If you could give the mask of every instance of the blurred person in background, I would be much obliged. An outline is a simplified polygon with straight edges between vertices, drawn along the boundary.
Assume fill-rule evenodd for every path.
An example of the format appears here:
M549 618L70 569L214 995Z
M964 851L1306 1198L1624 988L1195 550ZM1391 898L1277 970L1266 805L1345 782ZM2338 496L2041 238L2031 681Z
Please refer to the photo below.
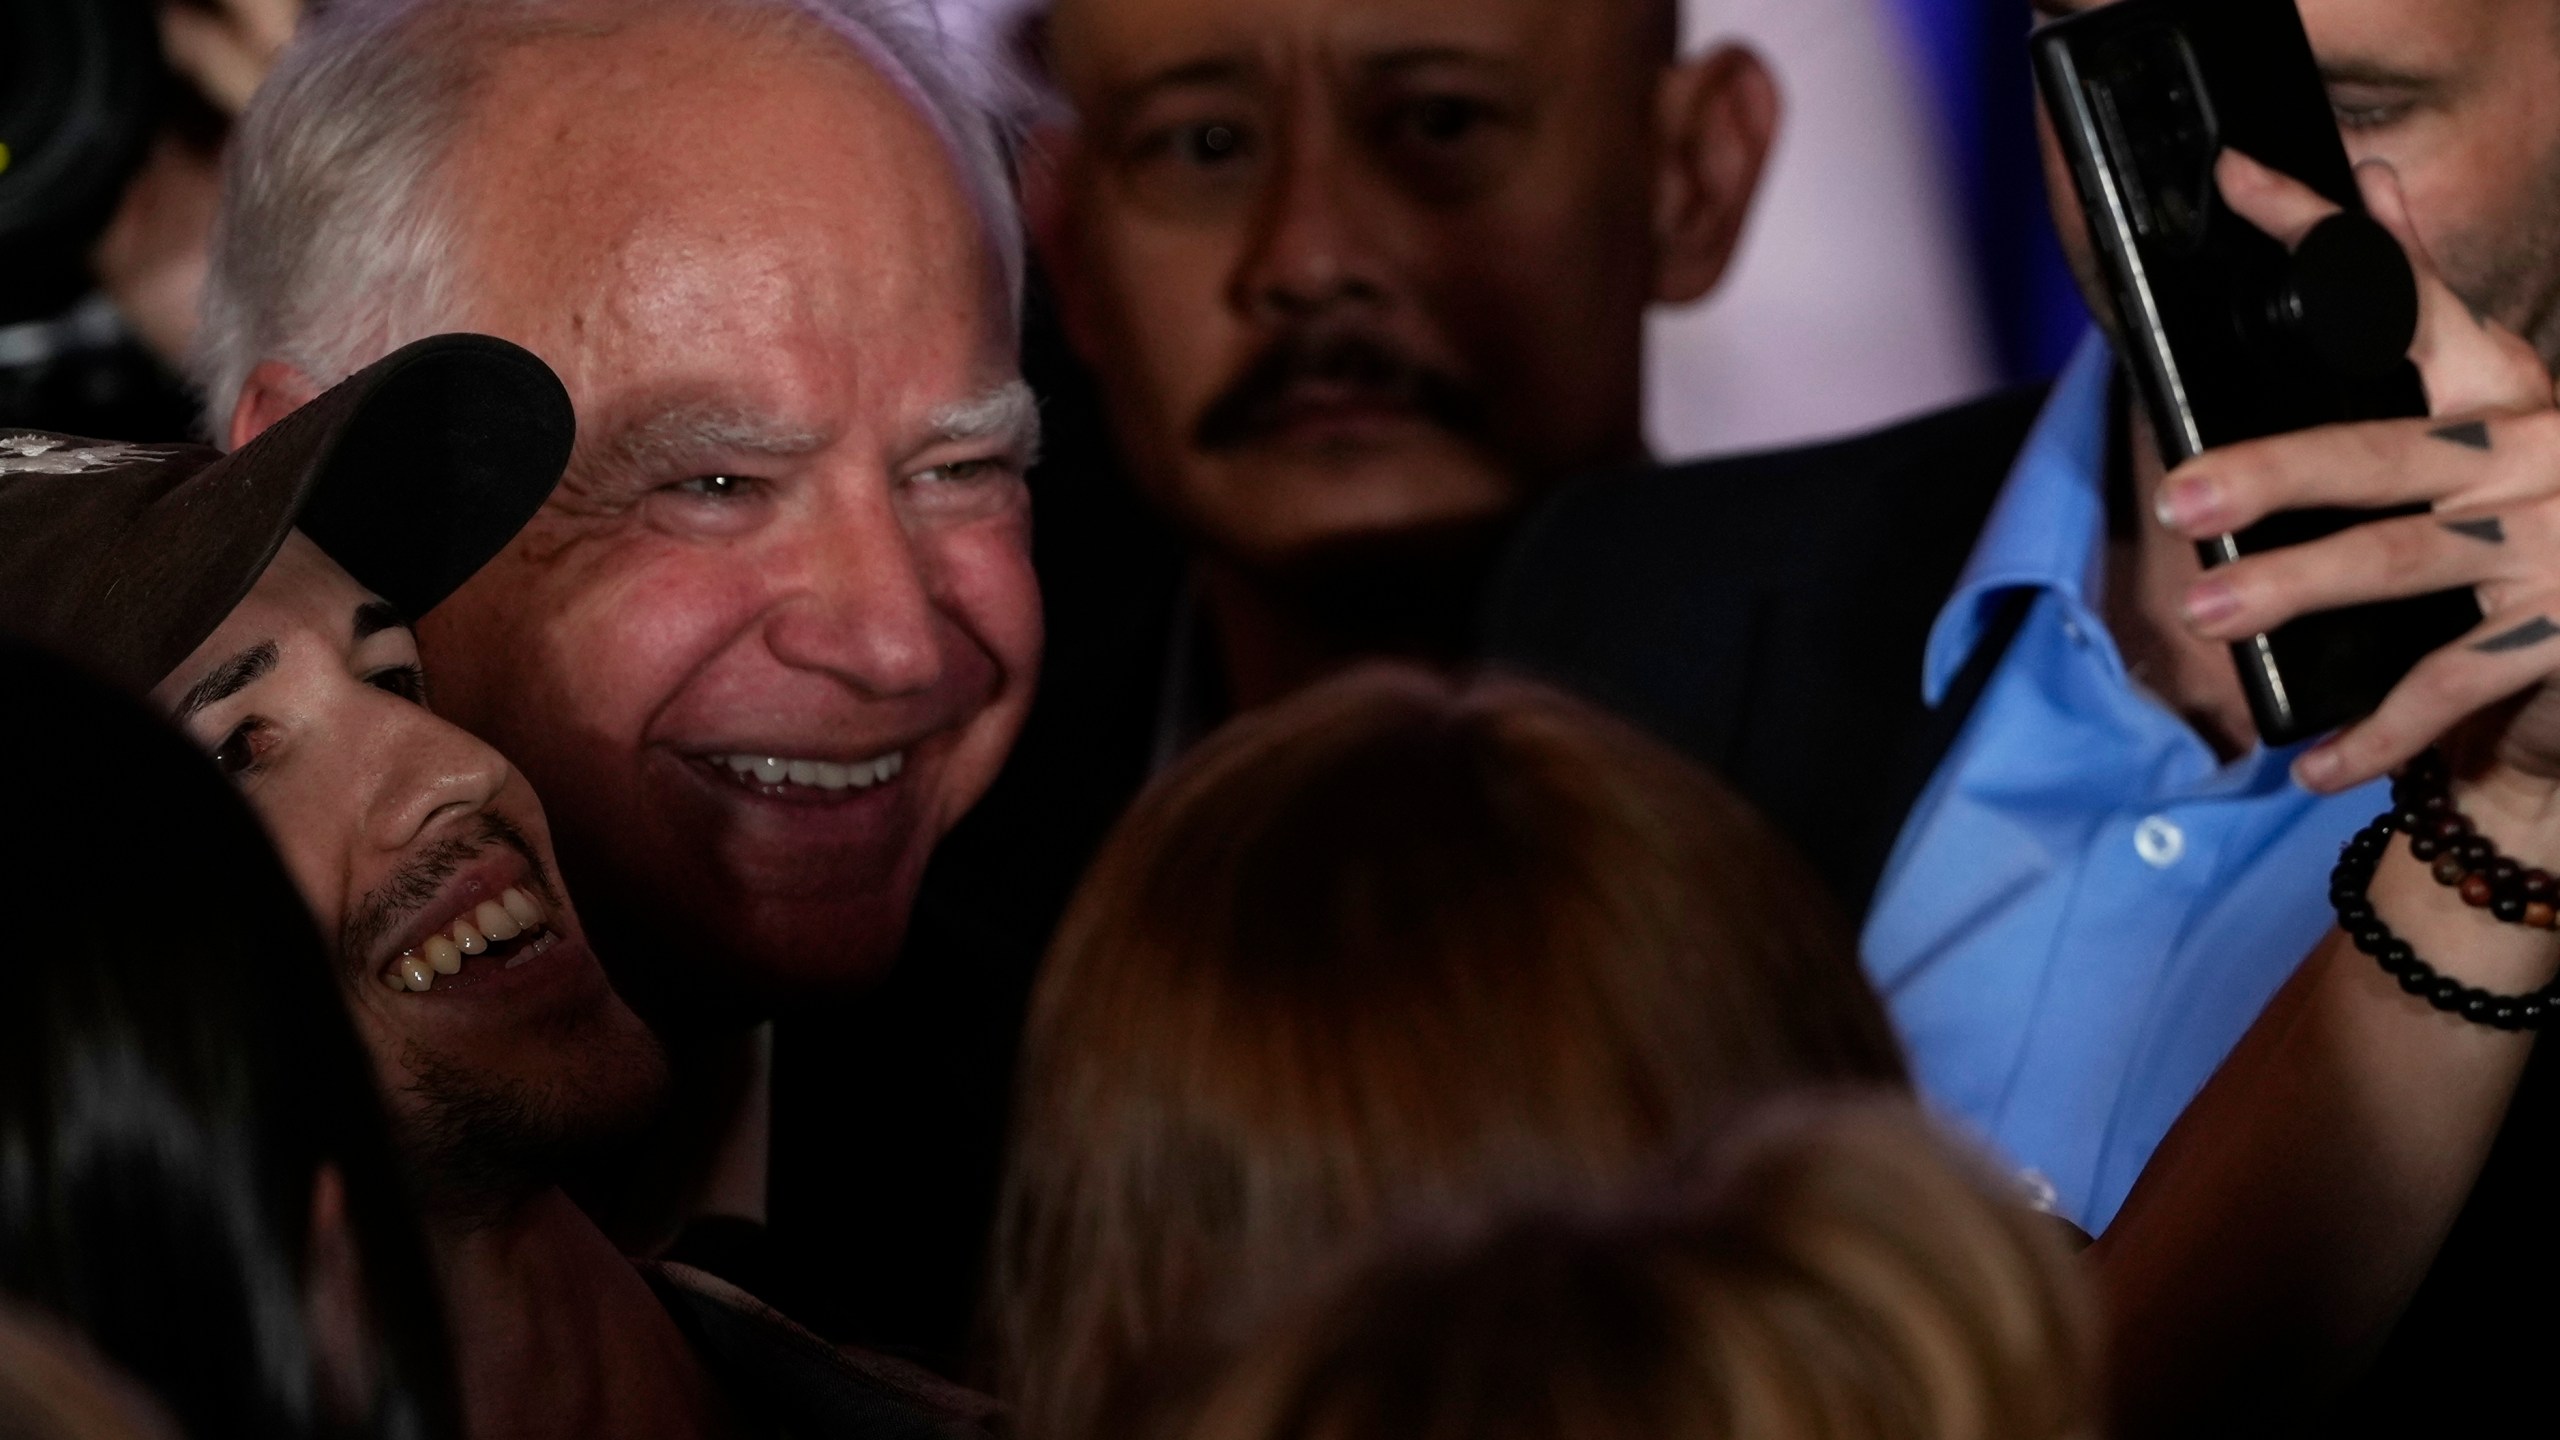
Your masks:
M1517 682L1461 686L1405 667L1347 674L1241 720L1188 756L1130 811L1077 896L1035 993L997 1238L989 1318L998 1388L1029 1440L1089 1435L1127 1384L1220 1312L1264 1304L1347 1241L1412 1208L1581 1195L1645 1175L1750 1100L1804 1085L1900 1087L1903 1065L1835 919L1785 846L1716 783L1643 735L1562 697Z
M2542 3L2304 0L2300 7L2370 208L2397 232L2429 289L2416 359L2437 419L2284 436L2166 475L2103 334L2091 334L2050 394L2010 395L1833 447L1625 478L1576 490L1533 525L1495 605L1494 649L1634 715L1725 773L1806 848L1837 894L1864 914L1864 960L1894 1011L1923 1091L2051 1179L2066 1214L2102 1230L2217 1065L2303 1099L2356 1052L2317 1043L2337 1013L2368 1016L2353 1034L2396 1055L2390 1104L2313 1145L2298 1128L2262 1161L2324 1182L2288 1228L2276 1206L2223 1230L2252 1240L2186 1279L2288 1297L2276 1308L2228 1307L2230 1384L2340 1381L2410 1300L2468 1192L2472 1210L2388 1354L2342 1424L2455 1424L2418 1376L2497 1353L2527 1366L2541 1330L2493 1328L2479 1296L2511 1290L2523 1228L2560 1193L2547 1142L2548 1080L2527 1080L2497 1157L2490 1148L2530 1044L2438 1031L2419 1002L2367 996L2379 1011L2302 999L2357 968L2352 958L2298 963L2337 944L2324 880L2341 842L2388 802L2380 774L2475 714L2505 763L2477 784L2529 836L2545 766L2530 719L2551 669L2534 610L2560 563L2543 518L2560 500L2560 446L2547 427L2560 255L2544 242L2560 143L2560 17ZM2370 720L2317 747L2269 749L2257 743L2225 643L2305 611L2455 585L2476 587L2492 626L2434 657ZM2325 504L2342 494L2366 506L2415 500L2492 519L2489 542L2419 517L2201 576L2192 540L2268 510ZM2242 216L2289 240L2309 228L2297 189L2238 158L2225 158L2220 183ZM2416 1074L2452 1074L2488 1123L2403 1124ZM2058 223L2096 306L2087 239L2048 141ZM2406 1227L2306 1222L2387 1213L2355 1198L2406 1186ZM2234 1046L2291 977L2297 987L2229 1066ZM2337 1254L2380 1245L2393 1257L2370 1269L2335 1264ZM2347 1271L2388 1277L2369 1287L2335 1285Z
M609 985L562 886L539 801L504 758L426 707L426 677L404 615L428 610L501 550L549 496L569 455L574 421L560 381L527 351L487 337L444 335L405 346L301 407L238 451L110 445L28 433L0 434L0 615L8 626L153 699L247 795L330 946L339 991L376 1068L450 1308L465 1417L470 1435L685 1437L755 1433L972 1436L985 1405L898 1366L839 1354L732 1287L679 1266L635 1267L564 1193L562 1178L647 1123L664 1090L665 1065L653 1037Z
M106 768L37 766L12 789L13 839L0 843L0 900L17 919L1 976L12 998L0 1011L0 1153L11 1158L0 1196L0 1296L48 1312L145 1385L192 1434L450 1440L460 1434L440 1305L373 1084L306 909L248 810L198 753L137 703L49 655L0 641L0 687L19 701L0 712L0 739L12 746L47 746L68 732L116 761ZM224 916L194 939L175 941L171 916ZM31 1380L0 1378L0 1413L10 1389Z
M1695 1176L1607 1202L1413 1226L1200 1361L1187 1385L1166 1378L1152 1418L1113 1432L1173 1440L2075 1440L2100 1434L2099 1351L2090 1296L2050 1220L2027 1209L1905 1104L1788 1101L1749 1116Z
M825 1185L859 1193L904 1183L861 1142L868 1114L909 1104L909 1086L792 1097L773 1084L769 1018L873 985L897 954L928 856L995 776L1029 707L1042 637L1024 482L1040 426L1015 358L1022 243L1006 153L935 37L881 0L543 0L339 0L308 22L242 123L215 245L201 362L212 422L243 443L330 382L410 336L459 325L515 339L556 365L580 413L578 451L554 500L486 570L420 624L444 712L512 755L551 805L566 874L623 989L671 1049L678 1102L668 1125L579 1188L626 1246L695 1256L786 1304L863 1288L857 1268L904 1237L842 1226L828 1198L798 1208L818 1261L761 1262L776 1170L795 1149ZM779 1133L775 1108L797 1104L808 1129Z
M182 1433L146 1391L104 1359L76 1333L40 1315L0 1299L0 1440L185 1440Z
M45 42L65 43L68 32L41 13L65 0L12 0L16 64L45 71L17 82L80 107L124 107L132 113L78 113L72 126L91 147L130 132L134 148L125 155L102 150L81 160L127 177L104 215L85 224L21 213L33 201L7 185L13 168L23 177L47 157L7 152L12 127L0 120L0 266L10 267L0 297L0 424L146 443L187 439L198 433L196 402L179 373L194 338L218 193L220 151L263 75L298 23L304 0L75 0L90 7L86 54L45 54ZM64 225L77 225L78 279L31 274L57 265L14 251L9 238L22 227L50 250ZM88 292L61 308L65 285Z

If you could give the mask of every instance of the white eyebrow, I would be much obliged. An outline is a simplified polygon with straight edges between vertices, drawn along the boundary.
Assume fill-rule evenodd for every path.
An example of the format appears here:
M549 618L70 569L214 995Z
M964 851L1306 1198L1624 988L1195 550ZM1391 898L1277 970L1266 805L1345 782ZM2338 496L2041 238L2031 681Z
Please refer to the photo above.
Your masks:
M994 438L1006 440L1027 467L1039 446L1041 425L1037 401L1028 383L1017 379L969 400L954 403L934 412L927 422L930 433L936 443L962 442Z
M688 461L707 453L741 453L780 456L807 455L824 447L825 436L783 425L746 411L722 406L685 406L651 417L614 438L613 447L627 460L644 464Z

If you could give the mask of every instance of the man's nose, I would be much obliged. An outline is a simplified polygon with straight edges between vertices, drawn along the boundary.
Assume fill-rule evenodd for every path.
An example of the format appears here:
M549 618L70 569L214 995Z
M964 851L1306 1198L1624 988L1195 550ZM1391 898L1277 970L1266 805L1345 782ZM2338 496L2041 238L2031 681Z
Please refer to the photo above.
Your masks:
M940 617L926 550L898 512L892 485L869 486L829 507L767 558L769 581L780 588L781 598L766 621L765 638L773 655L787 666L828 673L864 695L886 697L929 692L941 679Z
M512 766L500 753L474 735L412 703L386 696L377 704L372 745L365 747L379 763L370 767L375 782L365 814L369 840L382 851L396 852L483 811L511 780Z
M1234 279L1230 300L1240 312L1260 321L1300 321L1343 302L1375 301L1384 294L1382 262L1371 239L1375 227L1374 196L1365 194L1355 158L1318 116L1296 116L1282 140Z

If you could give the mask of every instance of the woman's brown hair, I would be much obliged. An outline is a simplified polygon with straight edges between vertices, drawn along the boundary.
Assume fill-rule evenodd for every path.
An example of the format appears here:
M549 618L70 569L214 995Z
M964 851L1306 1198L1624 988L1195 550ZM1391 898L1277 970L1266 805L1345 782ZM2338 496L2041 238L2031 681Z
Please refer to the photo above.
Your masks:
M1379 666L1329 682L1227 728L1149 790L1113 834L1067 915L1034 995L996 1245L992 1323L998 1384L1032 1440L1066 1440L1087 1430L1127 1375L1213 1308L1255 1303L1351 1236L1404 1209L1581 1191L1637 1176L1737 1105L1798 1085L1905 1084L1902 1060L1837 915L1780 839L1728 791L1656 740L1553 691L1504 678L1457 684L1411 668Z
M1733 1137L1711 1174L1625 1207L1570 1207L1520 1214L1474 1231L1428 1238L1404 1235L1266 1325L1137 1431L1153 1440L2053 1440L2093 1433L2097 1387L2090 1301L2058 1227L1932 1133L1913 1105L1869 1103L1782 1106Z

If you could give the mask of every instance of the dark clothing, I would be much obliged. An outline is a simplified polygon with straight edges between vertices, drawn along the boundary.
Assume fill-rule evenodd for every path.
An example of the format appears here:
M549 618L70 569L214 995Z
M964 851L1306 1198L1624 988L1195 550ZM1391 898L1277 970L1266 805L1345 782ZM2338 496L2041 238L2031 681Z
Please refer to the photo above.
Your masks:
M1489 602L1490 657L1584 693L1647 725L1727 778L1798 844L1853 915L1863 912L1907 812L1954 737L2013 626L1990 631L1945 705L1933 712L1921 700L1921 657L1929 630L2041 405L2041 392L2019 391L1840 443L1598 479L1569 489L1529 522Z
M981 1440L993 1433L1001 1411L996 1403L901 1362L834 1347L724 1280L680 1264L641 1264L642 1275L710 1373L756 1432L780 1440Z
M1799 845L1854 915L1864 914L1906 815L1954 739L2017 620L1991 630L1944 707L1932 713L1921 701L1922 647L2037 412L2040 397L2018 392L1840 443L1599 480L1564 492L1532 519L1489 604L1489 654L1619 709L1719 771ZM2506 1385L2448 1383L2449 1376L2527 1376L2560 1334L2541 1302L2552 1290L2541 1232L2560 1205L2549 1127L2560 1099L2560 1060L2538 1050L2484 1174L2417 1298L2354 1395L2316 1428L2328 1434L2513 1434Z

